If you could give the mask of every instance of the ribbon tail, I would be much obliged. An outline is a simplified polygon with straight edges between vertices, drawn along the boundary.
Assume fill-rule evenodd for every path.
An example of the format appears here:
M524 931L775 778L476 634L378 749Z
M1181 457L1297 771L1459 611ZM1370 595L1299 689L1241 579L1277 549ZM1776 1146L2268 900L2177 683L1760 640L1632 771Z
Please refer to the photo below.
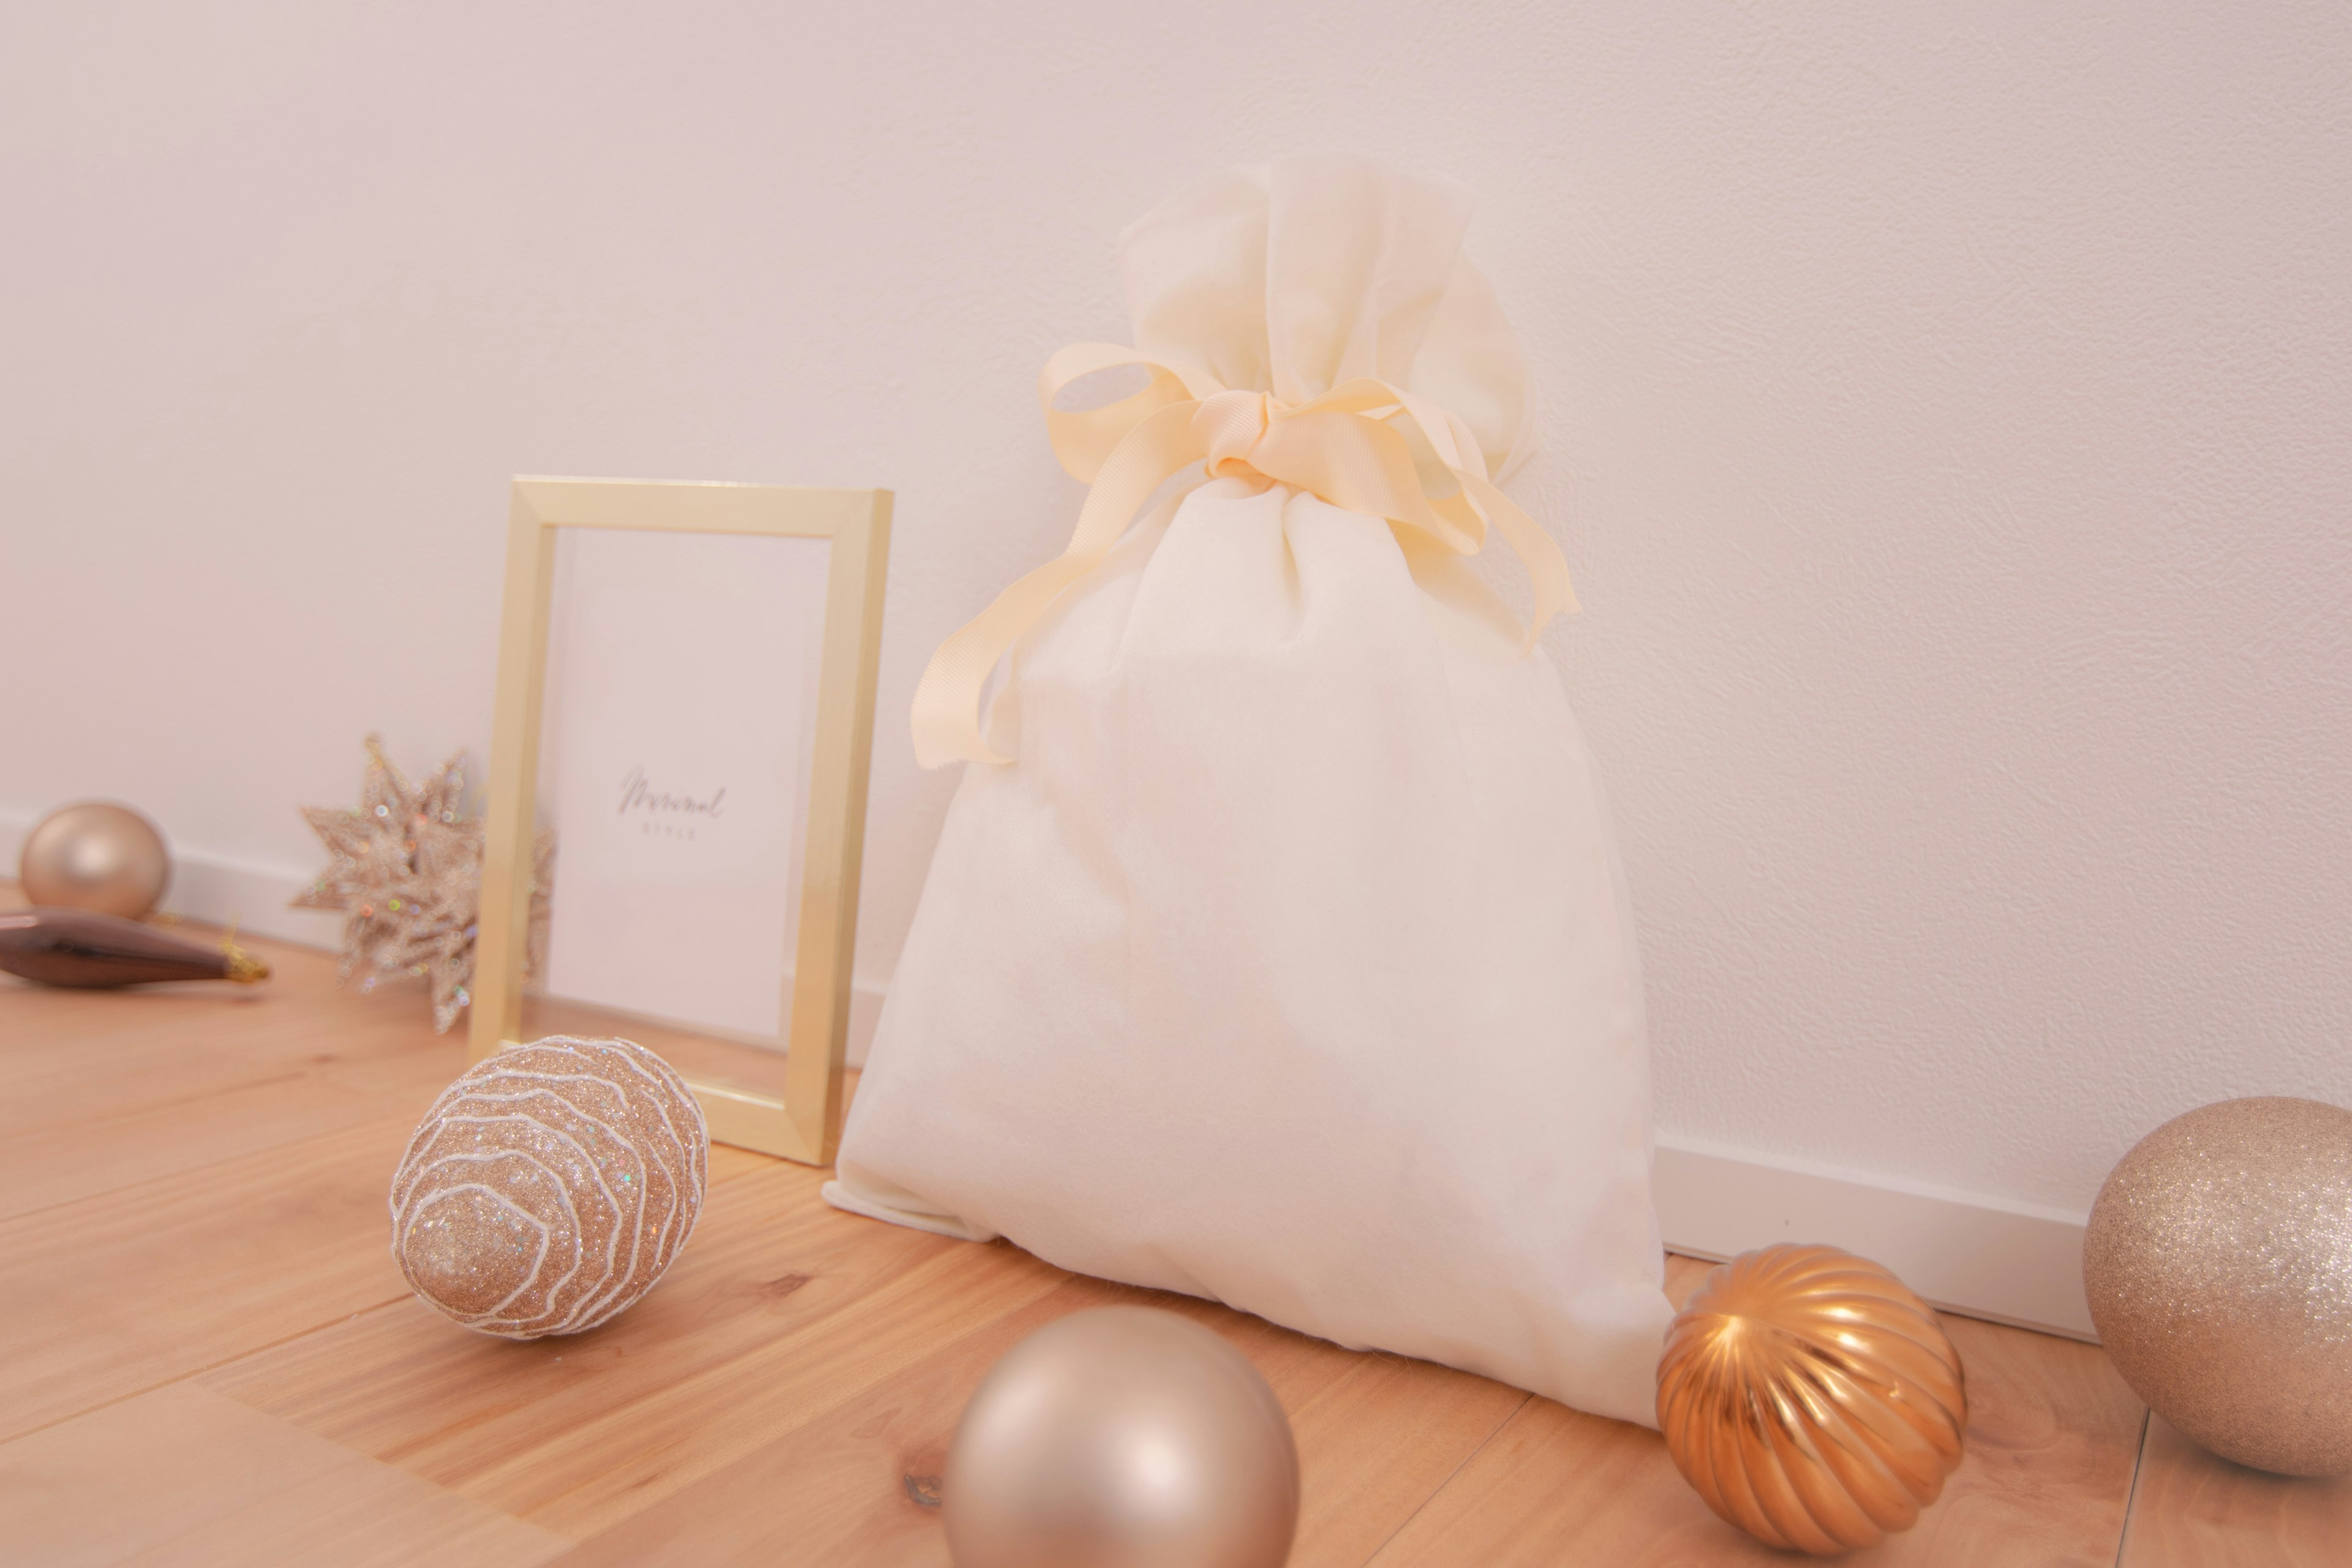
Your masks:
M1065 553L1012 584L982 613L947 639L934 654L916 690L910 721L918 764L929 769L958 759L1001 764L1012 760L991 752L982 732L979 709L982 691L998 661L1044 615L1059 595L1098 567L1143 504L1165 479L1204 455L1192 426L1193 402L1163 405L1134 426L1104 460Z
M1573 613L1579 608L1564 556L1550 535L1483 476L1464 468L1454 470L1464 490L1487 520L1501 532L1528 570L1533 593L1532 609L1523 647L1531 648L1544 626L1556 613Z

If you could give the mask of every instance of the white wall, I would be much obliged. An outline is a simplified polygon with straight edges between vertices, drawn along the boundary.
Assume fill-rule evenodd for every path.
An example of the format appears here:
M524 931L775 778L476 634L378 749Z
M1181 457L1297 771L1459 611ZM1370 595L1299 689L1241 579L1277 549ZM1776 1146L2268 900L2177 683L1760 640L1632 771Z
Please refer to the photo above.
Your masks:
M415 767L487 739L506 478L516 471L889 485L899 492L860 972L887 978L952 780L913 768L902 714L932 645L1065 535L1079 498L1048 455L1030 389L1055 346L1122 333L1110 258L1115 230L1181 181L1279 150L1365 150L1472 184L1483 200L1473 239L1546 378L1548 459L1519 489L1569 550L1588 611L1550 637L1614 792L1647 954L1663 1128L1671 1138L2078 1211L2138 1132L2205 1099L2265 1089L2352 1100L2352 13L2340 4L1661 6L1651 4L1040 5L11 5L0 41L0 816L102 793L145 805L228 900L302 874L316 858L293 805L349 799L369 728Z

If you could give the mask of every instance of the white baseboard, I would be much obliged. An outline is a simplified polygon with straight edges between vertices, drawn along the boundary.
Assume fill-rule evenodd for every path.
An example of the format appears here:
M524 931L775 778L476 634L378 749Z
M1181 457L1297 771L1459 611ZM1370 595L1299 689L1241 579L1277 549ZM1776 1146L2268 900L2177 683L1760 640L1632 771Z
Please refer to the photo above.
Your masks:
M341 949L343 916L338 912L289 908L290 901L308 883L314 870L264 864L175 846L173 876L160 907L184 919L216 925L235 924L238 931L331 952ZM873 1036L882 1000L881 990L860 984L853 989L846 1050L849 1066L862 1067ZM38 816L0 806L0 879L14 878L24 837Z
M216 855L182 853L175 855L174 874L162 907L184 918L216 925L235 924L237 930L329 951L340 950L345 917L337 911L289 908L290 901L310 880L310 872L253 863Z
M1656 1149L1655 1195L1664 1241L1675 1251L1717 1260L1777 1242L1821 1242L1837 1246L1883 1264L1934 1305L1961 1314L2095 1342L2083 1285L2082 1257L2085 1215L1866 1175L1807 1169L1750 1153L1661 1136Z

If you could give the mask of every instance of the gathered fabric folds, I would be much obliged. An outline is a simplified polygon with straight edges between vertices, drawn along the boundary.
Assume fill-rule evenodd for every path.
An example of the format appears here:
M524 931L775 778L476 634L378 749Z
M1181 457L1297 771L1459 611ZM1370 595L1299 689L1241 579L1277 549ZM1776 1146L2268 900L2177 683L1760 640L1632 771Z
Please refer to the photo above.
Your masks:
M1594 1413L1654 1425L1654 1368L1669 1315L1651 1191L1646 1053L1632 926L1599 781L1536 628L1572 601L1556 545L1496 487L1528 447L1525 362L1486 285L1459 255L1468 204L1456 191L1355 160L1296 160L1204 181L1141 219L1121 243L1135 343L1065 349L1040 385L1055 449L1091 490L1070 544L942 646L917 694L913 730L924 762L967 762L824 1194L840 1208L978 1240L1000 1234L1065 1268L1211 1298L1339 1343L1424 1357L1492 1376ZM1535 591L1531 623L1518 622L1463 561L1494 532L1521 556ZM1064 405L1106 371L1142 378L1141 389L1080 411ZM982 712L982 689L1004 658L1005 679Z

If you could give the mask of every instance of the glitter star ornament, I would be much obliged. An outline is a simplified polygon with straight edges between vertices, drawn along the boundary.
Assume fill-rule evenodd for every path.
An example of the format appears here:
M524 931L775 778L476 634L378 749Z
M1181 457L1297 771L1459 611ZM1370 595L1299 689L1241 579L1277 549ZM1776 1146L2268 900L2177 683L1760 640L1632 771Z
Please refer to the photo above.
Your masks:
M368 760L358 808L303 808L303 815L332 856L328 865L291 906L346 912L341 975L371 991L387 976L423 978L430 989L436 1032L446 1033L469 1004L477 939L484 837L481 820L465 816L464 754L454 755L420 784L411 783L383 754L379 735L365 741ZM533 889L527 949L527 972L537 973L544 957L554 836L542 831L533 845Z

